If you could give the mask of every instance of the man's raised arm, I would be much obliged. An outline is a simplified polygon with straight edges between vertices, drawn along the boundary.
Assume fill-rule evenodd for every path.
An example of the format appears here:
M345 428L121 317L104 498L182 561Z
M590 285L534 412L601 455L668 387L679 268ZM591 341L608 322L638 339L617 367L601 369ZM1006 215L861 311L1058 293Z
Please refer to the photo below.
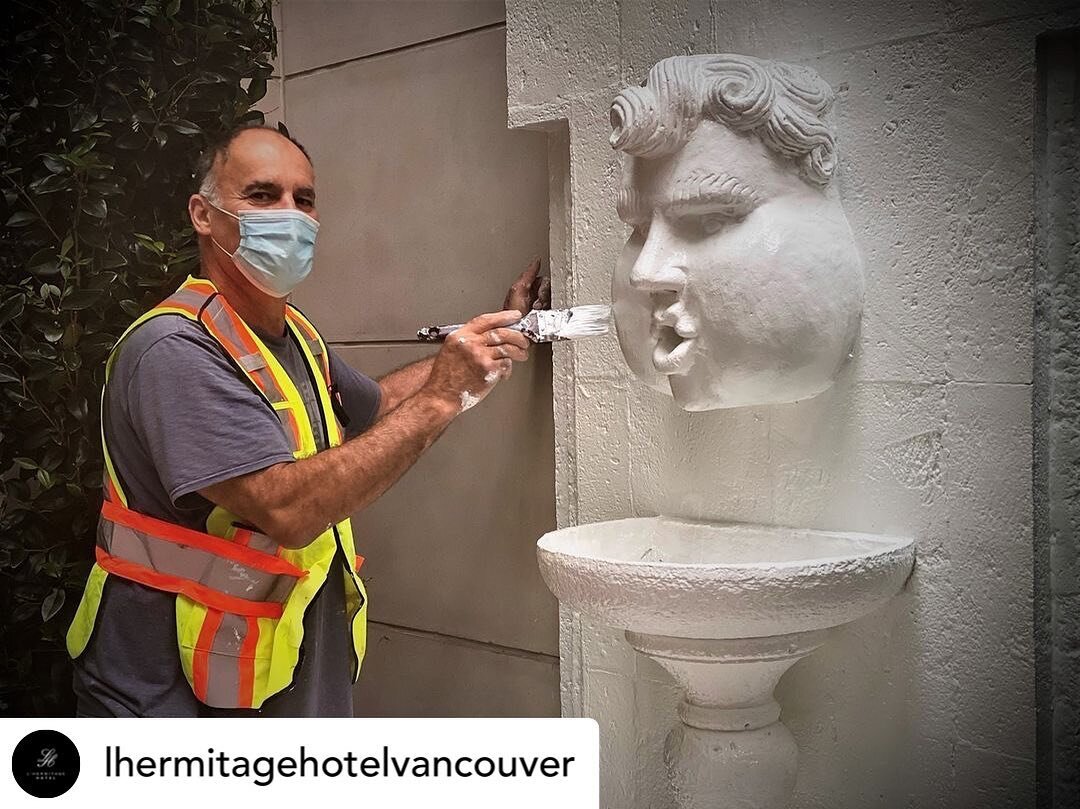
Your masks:
M434 359L423 385L363 433L340 445L299 461L278 464L201 489L201 495L245 520L286 548L305 547L328 526L369 505L399 479L462 411L481 401L500 379L511 376L513 361L527 360L529 343L521 333L503 327L517 322L521 314L511 310L479 316L450 335Z

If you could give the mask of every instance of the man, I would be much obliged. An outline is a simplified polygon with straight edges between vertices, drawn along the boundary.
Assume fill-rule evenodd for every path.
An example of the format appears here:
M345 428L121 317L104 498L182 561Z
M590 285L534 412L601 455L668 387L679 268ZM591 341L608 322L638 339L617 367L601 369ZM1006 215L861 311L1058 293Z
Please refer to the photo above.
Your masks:
M89 716L352 716L351 690L364 655L367 605L348 516L369 505L400 477L459 414L484 398L528 353L527 338L510 328L530 306L547 306L534 262L509 291L505 311L478 316L450 336L436 355L373 381L340 361L286 297L310 270L318 224L312 163L299 143L271 128L245 126L206 151L198 172L198 192L189 199L189 214L199 240L201 273L131 327L109 359L102 411L107 482L95 566L69 634L79 714Z

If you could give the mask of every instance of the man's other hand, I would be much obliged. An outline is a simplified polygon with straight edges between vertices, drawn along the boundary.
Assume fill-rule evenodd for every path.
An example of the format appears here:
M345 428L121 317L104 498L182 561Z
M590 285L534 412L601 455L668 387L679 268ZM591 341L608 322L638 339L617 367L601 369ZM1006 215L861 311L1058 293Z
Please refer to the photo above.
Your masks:
M523 316L533 309L544 310L550 308L550 277L538 277L541 261L538 256L518 278L513 284L508 291L503 304L503 310L509 310L513 309L521 312Z
M423 390L459 407L462 412L480 402L501 379L511 377L513 361L523 362L528 359L529 340L518 331L505 328L518 322L523 314L518 310L507 310L500 312L480 315L448 335L435 359Z

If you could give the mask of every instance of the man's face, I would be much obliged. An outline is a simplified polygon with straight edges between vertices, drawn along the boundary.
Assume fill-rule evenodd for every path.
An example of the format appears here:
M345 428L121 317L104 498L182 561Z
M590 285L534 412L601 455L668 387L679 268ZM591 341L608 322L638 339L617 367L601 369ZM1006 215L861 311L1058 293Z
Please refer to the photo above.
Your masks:
M240 133L229 146L227 159L218 161L215 167L217 194L215 204L234 214L244 211L289 208L299 210L317 220L313 167L301 151L286 138L271 130L252 129ZM212 236L225 250L234 251L239 243L239 224L236 219L217 212L202 203L196 208L192 208L192 217L198 233Z
M621 219L634 227L615 269L612 293L619 340L629 366L652 387L673 396L682 408L693 411L758 404L788 402L814 395L827 388L853 348L862 308L863 283L857 250L843 210L835 196L804 183L794 168L775 158L755 136L737 134L718 124L704 120L682 150L658 159L631 158L627 163L627 182L618 202Z

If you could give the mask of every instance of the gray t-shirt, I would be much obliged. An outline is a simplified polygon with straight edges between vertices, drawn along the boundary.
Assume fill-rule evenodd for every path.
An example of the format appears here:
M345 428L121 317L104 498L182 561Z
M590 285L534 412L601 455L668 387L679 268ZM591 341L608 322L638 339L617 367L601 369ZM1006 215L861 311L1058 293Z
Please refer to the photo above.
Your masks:
M207 486L293 459L289 441L277 416L200 325L180 316L161 315L138 327L122 344L107 387L104 429L114 465L132 510L203 531L213 505L197 492ZM290 688L269 698L258 711L213 709L197 701L182 671L176 637L175 596L112 575L107 579L91 641L74 663L78 715L91 716L352 716L350 635L346 612L343 562L340 551L328 579L305 613L300 662ZM381 393L377 382L353 370L330 350L331 380L339 394L348 438L370 427L378 411ZM302 393L320 448L324 448L321 417L305 361L293 338L261 336Z

